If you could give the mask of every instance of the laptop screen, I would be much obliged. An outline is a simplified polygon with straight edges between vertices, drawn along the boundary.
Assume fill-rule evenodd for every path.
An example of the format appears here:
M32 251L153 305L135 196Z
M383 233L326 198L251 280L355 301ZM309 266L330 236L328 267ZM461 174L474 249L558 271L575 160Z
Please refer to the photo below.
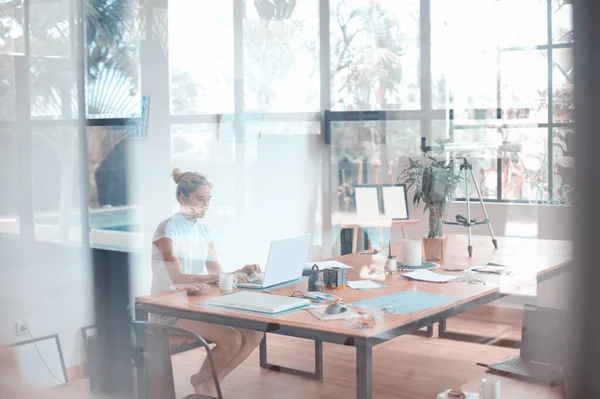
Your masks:
M566 312L562 310L538 307L530 305L525 305L523 323L521 351L521 356L525 361L560 366L564 365L565 358L563 351L566 345L564 333L566 318Z

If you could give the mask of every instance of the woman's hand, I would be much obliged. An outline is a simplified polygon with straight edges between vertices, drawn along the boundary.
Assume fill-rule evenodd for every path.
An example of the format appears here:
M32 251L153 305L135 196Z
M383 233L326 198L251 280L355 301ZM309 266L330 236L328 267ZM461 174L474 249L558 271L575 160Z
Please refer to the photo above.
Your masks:
M244 283L248 282L248 276L245 272L239 271L232 273L237 280L237 283Z
M250 264L245 266L240 270L247 275L251 275L262 272L261 271L260 266L257 264Z

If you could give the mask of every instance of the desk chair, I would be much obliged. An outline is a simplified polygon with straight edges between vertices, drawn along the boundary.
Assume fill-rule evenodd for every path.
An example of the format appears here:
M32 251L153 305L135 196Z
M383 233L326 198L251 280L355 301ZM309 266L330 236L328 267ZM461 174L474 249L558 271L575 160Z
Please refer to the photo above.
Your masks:
M186 337L192 337L206 350L213 378L219 399L223 399L223 396L209 345L203 338L196 334L186 330L170 326L147 322L133 321L131 323L135 338L134 361L137 371L138 399L176 399L171 358L172 352L169 346L169 337L175 334ZM185 399L215 399L202 395L188 395Z

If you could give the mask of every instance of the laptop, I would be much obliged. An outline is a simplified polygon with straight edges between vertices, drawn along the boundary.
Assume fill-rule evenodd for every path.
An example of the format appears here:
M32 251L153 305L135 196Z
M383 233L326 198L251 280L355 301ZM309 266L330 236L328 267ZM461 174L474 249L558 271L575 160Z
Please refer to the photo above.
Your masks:
M544 308L525 304L524 312L521 343L520 355L506 359L500 362L486 366L491 370L506 373L528 379L533 379L553 384L561 381L565 362L565 356L563 350L565 346L564 325L567 313L563 310Z
M208 300L205 303L212 305L220 306L235 309L245 310L270 314L274 314L306 306L310 304L310 300L303 298L276 295L272 295L267 293L263 293L247 291L240 291L232 294L215 297Z
M256 289L265 288L291 281L302 277L305 262L309 247L311 234L307 234L301 236L272 242L264 272L258 275L249 276L249 282L237 284L238 288L251 288Z

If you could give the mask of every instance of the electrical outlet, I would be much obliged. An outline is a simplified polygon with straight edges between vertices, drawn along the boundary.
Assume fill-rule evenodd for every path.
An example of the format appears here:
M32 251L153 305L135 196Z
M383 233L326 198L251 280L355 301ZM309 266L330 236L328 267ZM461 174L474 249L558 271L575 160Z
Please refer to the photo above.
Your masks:
M15 325L15 332L16 336L20 336L27 335L28 333L28 325L25 323L20 322L16 322Z

